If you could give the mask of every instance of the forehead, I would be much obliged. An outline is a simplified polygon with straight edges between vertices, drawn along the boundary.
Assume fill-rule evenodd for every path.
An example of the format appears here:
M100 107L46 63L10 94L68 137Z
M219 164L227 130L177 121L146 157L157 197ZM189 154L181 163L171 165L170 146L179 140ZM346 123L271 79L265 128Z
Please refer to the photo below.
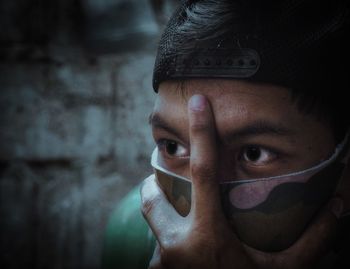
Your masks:
M222 80L218 79L212 80L197 79L188 81L181 83L174 81L169 81L161 84L155 107L155 111L159 112L165 116L171 117L173 116L187 118L187 102L190 97L195 94L203 94L208 98L211 104L217 123L235 120L236 125L238 120L245 121L249 120L266 119L272 119L276 121L286 120L289 115L297 116L299 113L292 101L288 90L284 88L276 86L233 80Z
M311 114L304 114L299 111L293 101L289 90L285 88L273 85L234 80L212 79L196 79L183 82L175 81L169 81L165 82L160 85L154 108L153 115L159 115L168 123L177 129L182 130L187 133L188 124L187 107L187 103L190 97L195 94L200 94L204 95L208 98L212 108L215 120L218 135L223 138L228 134L244 128L255 123L267 123L274 126L278 126L295 134L293 140L297 139L301 141L308 140L314 143L328 141L332 139L331 129L328 123L321 121Z

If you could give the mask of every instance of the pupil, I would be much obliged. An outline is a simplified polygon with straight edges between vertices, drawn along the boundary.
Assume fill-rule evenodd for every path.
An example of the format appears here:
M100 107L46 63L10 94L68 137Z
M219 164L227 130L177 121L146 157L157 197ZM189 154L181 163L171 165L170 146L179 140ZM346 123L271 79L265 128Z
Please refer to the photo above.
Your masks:
M174 155L176 153L177 149L177 143L172 141L168 141L170 142L167 142L166 147L167 153L171 155Z
M260 149L256 147L251 147L247 149L247 153L246 154L248 159L252 161L257 161L259 158L261 154Z

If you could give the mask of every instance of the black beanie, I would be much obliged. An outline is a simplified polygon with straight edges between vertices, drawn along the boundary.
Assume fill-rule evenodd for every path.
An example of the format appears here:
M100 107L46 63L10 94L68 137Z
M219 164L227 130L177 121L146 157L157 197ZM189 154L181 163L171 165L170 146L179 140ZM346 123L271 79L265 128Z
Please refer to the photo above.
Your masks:
M167 80L194 78L221 78L244 79L250 81L271 83L302 91L308 90L316 92L320 90L349 86L349 52L350 48L348 39L349 19L349 1L345 0L267 0L263 1L259 0L198 0L196 1L183 1L170 20L160 40L153 76L153 88L157 92L160 83Z

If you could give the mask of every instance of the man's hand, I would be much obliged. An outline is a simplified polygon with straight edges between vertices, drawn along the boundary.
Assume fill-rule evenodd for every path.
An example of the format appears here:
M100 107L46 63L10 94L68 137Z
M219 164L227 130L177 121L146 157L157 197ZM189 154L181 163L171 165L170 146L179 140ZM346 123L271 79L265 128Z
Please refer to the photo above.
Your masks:
M190 161L190 166L192 185L192 200L190 213L185 217L180 216L168 201L165 195L158 185L154 175L146 179L141 190L142 202L142 211L154 234L158 243L150 264L150 269L171 268L182 269L186 268L197 269L213 268L222 269L226 268L239 269L269 268L290 269L313 268L320 258L329 251L336 229L336 216L340 215L342 208L342 200L336 199L325 209L297 242L287 250L277 253L264 253L248 247L241 243L228 223L222 211L219 193L219 186L216 178L217 172L216 129L213 115L208 101L202 95L195 95L190 99L188 107L191 152Z

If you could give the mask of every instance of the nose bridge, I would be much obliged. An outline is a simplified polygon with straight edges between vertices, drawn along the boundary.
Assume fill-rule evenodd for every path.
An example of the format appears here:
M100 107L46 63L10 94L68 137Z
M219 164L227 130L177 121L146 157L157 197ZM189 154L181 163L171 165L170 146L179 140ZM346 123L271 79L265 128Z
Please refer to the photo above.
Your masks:
M237 178L237 162L235 154L224 146L223 146L219 148L218 164L217 169L218 169L217 173L218 179L220 182L227 181L231 181Z

